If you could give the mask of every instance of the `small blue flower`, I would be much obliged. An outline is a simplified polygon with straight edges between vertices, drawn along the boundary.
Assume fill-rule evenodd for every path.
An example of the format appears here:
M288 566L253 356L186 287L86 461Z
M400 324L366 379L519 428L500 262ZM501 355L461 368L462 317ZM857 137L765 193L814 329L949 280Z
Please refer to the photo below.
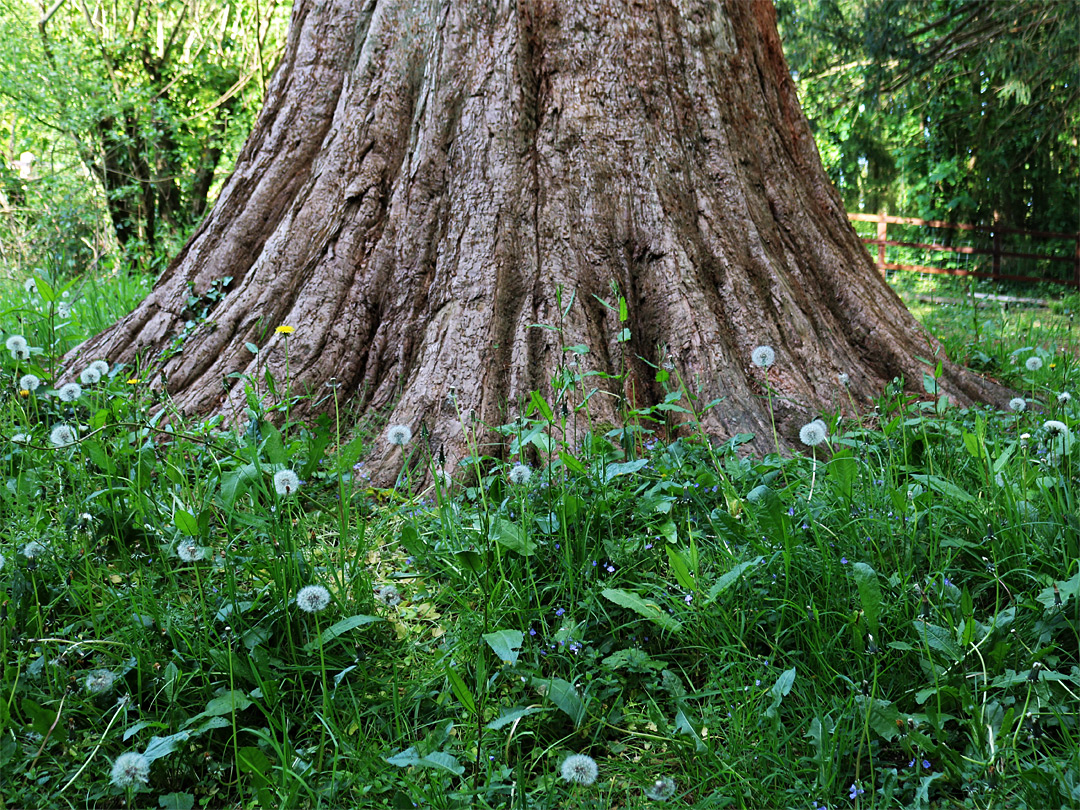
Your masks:
M846 556L842 556L840 561L842 565L844 565L848 564L848 560Z
M555 615L560 617L565 614L565 609L561 608L559 608L555 611Z
M854 800L860 795L864 794L866 791L855 783L853 783L849 789L849 799Z

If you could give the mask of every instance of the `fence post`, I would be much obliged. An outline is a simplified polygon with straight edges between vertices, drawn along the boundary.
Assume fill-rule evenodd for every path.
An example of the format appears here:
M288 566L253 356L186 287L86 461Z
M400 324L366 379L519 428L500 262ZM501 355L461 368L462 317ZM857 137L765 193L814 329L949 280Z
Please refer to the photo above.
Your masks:
M880 210L877 225L877 236L878 250L877 265L883 279L886 275L885 263L886 257L887 223L885 210Z

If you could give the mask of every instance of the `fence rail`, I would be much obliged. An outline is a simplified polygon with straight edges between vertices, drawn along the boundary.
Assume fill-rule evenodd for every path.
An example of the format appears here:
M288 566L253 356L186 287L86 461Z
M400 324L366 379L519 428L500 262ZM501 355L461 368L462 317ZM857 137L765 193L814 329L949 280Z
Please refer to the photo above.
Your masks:
M876 266L883 275L890 270L1025 282L1045 282L1080 287L1080 232L1072 233L1027 230L873 214L849 213L849 218L874 257ZM870 233L865 224L876 224L876 232ZM899 238L889 238L889 226Z

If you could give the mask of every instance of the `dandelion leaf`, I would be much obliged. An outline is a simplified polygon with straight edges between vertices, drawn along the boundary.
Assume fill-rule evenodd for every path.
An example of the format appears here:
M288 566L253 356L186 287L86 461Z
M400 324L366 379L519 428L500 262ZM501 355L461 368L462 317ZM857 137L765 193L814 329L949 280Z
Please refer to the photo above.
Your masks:
M869 565L861 562L853 564L852 571L858 588L863 611L866 619L869 631L874 634L879 634L879 619L882 596L877 572Z
M653 602L648 602L636 594L625 590L608 588L602 591L602 595L610 601L623 607L627 608L652 621L664 629L677 634L682 628L681 623L669 615L661 608Z
M503 664L512 665L516 663L523 640L523 633L517 630L503 629L484 634L482 637Z
M581 723L585 716L586 707L585 703L574 686L565 680L557 678L548 679L533 677L531 683L539 692L570 718L576 727Z

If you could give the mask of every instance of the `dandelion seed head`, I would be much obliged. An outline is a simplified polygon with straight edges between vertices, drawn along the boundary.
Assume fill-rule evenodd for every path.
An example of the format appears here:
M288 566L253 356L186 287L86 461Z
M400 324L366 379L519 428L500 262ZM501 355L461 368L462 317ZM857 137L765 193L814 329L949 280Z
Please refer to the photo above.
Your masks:
M112 671L105 669L96 669L89 672L84 680L84 688L92 694L105 694L112 690L115 680L115 676Z
M388 441L391 445L404 446L408 444L412 438L412 431L406 424L392 425L388 430L386 435Z
M1019 413L1024 411L1028 405L1023 397L1015 397L1009 400L1008 406L1011 411Z
M100 381L101 377L100 372L91 366L83 370L80 374L80 382L84 385L92 385Z
M71 304L64 302L57 303L57 315L61 318L67 318L71 315L72 309Z
M88 368L95 369L99 374L102 379L108 375L110 368L108 363L103 360L95 360L89 364Z
M827 428L824 422L820 420L815 420L801 427L799 435L800 441L804 444L811 447L817 446L826 441L827 437Z
M82 396L82 388L78 383L70 382L60 387L57 392L57 396L62 402L71 403L76 401Z
M20 335L10 335L5 342L5 347L14 355L26 351L29 347L25 338Z
M135 752L128 752L119 756L113 765L111 773L111 783L119 788L126 789L134 787L140 784L145 784L149 782L150 760L142 754Z
M657 778L646 793L647 798L656 801L666 801L674 795L677 789L676 781L668 777Z
M292 469L283 469L274 474L274 485L276 493L282 497L286 497L297 492L301 484L299 477Z
M772 366L775 362L775 352L770 346L762 345L757 347L752 351L751 358L754 365L758 367L765 368Z
M452 485L453 481L451 474L443 468L438 468L433 470L433 475L443 489L447 489Z
M561 775L564 780L572 784L591 785L596 781L598 774L598 765L592 757L582 754L572 754L563 760L560 770Z
M532 472L529 467L523 464L516 464L509 472L508 477L511 483L517 485L523 485L528 483L532 476Z
M33 560L45 554L48 550L46 545L38 541L31 541L24 546L21 550L21 554L28 560Z
M1061 421L1055 420L1049 420L1045 422L1044 427L1048 434L1052 437L1067 435L1069 432L1067 425Z
M27 374L20 377L18 386L20 389L32 392L38 389L41 384L41 380L35 375L31 374Z
M839 385L847 387L850 383L850 378L848 374L843 372L839 372L837 376L838 381Z
M1057 401L1061 404L1066 404L1071 401L1071 394L1068 392L1061 392L1057 397Z
M395 607L402 602L402 597L397 587L392 584L385 584L376 589L375 593L375 597L380 603L389 607Z
M1025 364L1026 370L1034 372L1040 370L1043 365L1042 359L1037 356L1031 356L1026 360Z
M38 290L37 289L36 280L32 277L26 279L23 285L24 290L27 294L32 295L37 294Z
M74 444L77 438L76 432L72 426L62 423L55 426L50 433L50 443L57 447L65 447Z
M305 612L310 613L315 613L320 612L328 606L331 600L330 592L324 587L319 585L309 585L301 589L298 593L296 599L296 603L299 608Z
M176 551L178 557L185 563L190 563L197 562L205 558L206 554L206 549L199 546L196 542L185 540L178 544Z

